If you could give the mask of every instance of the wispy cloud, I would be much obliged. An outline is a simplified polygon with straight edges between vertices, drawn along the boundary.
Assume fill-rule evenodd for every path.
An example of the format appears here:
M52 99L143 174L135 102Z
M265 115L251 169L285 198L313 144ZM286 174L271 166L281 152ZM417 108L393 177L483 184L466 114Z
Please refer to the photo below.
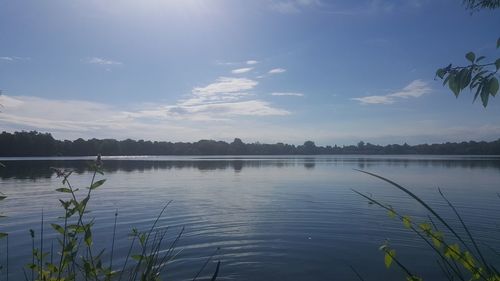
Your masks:
M286 72L286 69L280 68L275 68L270 70L269 69L268 74L278 74Z
M393 104L399 99L417 98L422 96L431 92L432 90L429 85L425 82L421 80L417 79L408 84L408 85L399 91L385 95L378 95L368 96L356 98L351 99L358 101L362 104Z
M358 101L362 104L392 104L395 102L394 99L389 96L379 96L375 95L373 96L368 96L357 98L352 98L352 100L354 100Z
M274 92L270 94L273 96L288 96L303 97L304 95L305 94L294 92Z
M292 114L287 110L275 107L269 102L255 98L256 94L250 93L259 83L248 78L220 77L206 86L194 87L188 97L171 104L142 104L129 107L125 106L118 107L111 104L98 103L79 100L63 100L49 99L30 96L14 96L0 95L0 103L3 107L0 116L0 122L2 126L19 129L35 129L65 132L89 132L96 133L101 131L120 132L124 134L132 129L137 130L175 130L181 134L183 130L188 131L202 123L205 128L213 128L222 124L229 124L238 127L237 122L244 120L248 117L282 116Z
M241 74L246 73L252 70L254 68L250 67L246 67L248 68L240 68L232 70L231 73L236 74Z
M97 57L93 57L82 60L85 62L85 63L98 65L107 66L121 65L124 63L117 61L115 61L103 58Z
M245 78L223 77L219 77L216 81L206 86L202 87L195 87L192 91L194 95L199 96L207 96L240 92L252 89L259 84L258 82L250 79Z
M187 99L179 101L176 105L163 107L159 109L159 114L173 116L177 118L193 118L197 120L218 120L225 119L229 116L248 116L252 115L257 116L287 115L291 113L286 110L272 107L269 102L255 99L248 99L254 95L247 92L252 90L258 85L257 81L246 78L224 77L219 77L215 82L203 87L195 87L192 91L191 96Z
M279 13L286 14L293 14L298 13L304 10L305 8L317 6L321 5L321 2L318 0L271 0L268 6L269 8L270 9Z
M5 61L9 62L18 61L26 61L31 59L28 57L9 56L1 56L0 59L0 61Z
M250 65L254 65L258 63L258 61L256 60L248 60L247 59L246 64Z

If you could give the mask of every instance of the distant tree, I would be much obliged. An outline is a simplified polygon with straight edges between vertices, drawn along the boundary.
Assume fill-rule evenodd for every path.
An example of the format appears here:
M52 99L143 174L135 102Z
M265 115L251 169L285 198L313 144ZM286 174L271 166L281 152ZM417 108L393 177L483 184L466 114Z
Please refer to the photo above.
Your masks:
M457 98L461 92L468 87L471 92L475 92L473 100L480 98L484 107L488 106L489 96L496 96L499 89L498 72L500 68L500 58L487 60L485 56L481 56L477 57L473 51L466 53L464 57L468 60L469 64L461 66L457 66L450 63L447 67L439 68L436 72L436 76L443 80L443 85L447 85ZM496 9L500 7L500 0L464 0L465 7L473 12L482 9ZM498 38L496 44L497 50L500 46L500 38Z
M362 141L358 142L357 146L359 149L363 149L365 145L366 144Z
M302 154L316 154L317 150L317 148L314 142L309 140L305 142L304 143L301 150Z
M90 156L101 154L105 156L116 155L235 155L239 154L246 155L304 155L327 154L466 154L489 155L500 155L500 139L492 142L470 142L435 144L424 144L411 146L406 143L402 145L394 144L383 146L360 142L356 145L340 146L318 146L312 141L307 141L302 145L297 146L289 144L280 143L272 144L252 143L246 144L237 137L231 144L223 141L203 140L192 143L179 142L175 143L126 139L121 141L110 139L91 139L85 140L80 138L73 141L65 140L55 140L50 133L29 132L24 131L11 133L5 132L0 133L0 157L47 156Z

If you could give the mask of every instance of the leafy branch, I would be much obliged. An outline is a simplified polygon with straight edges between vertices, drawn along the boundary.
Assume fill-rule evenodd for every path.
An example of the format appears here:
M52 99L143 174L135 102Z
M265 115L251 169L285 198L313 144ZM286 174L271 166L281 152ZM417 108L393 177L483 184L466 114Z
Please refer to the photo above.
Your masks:
M473 101L480 97L484 107L487 107L490 96L495 97L499 89L498 72L500 68L500 58L497 58L494 62L484 63L485 56L476 57L475 52L469 52L464 56L471 64L464 66L454 66L451 64L443 68L439 68L436 72L436 77L437 77L443 80L443 85L447 85L457 98L461 92L468 87L471 92L475 92ZM500 38L497 39L497 50L500 46Z

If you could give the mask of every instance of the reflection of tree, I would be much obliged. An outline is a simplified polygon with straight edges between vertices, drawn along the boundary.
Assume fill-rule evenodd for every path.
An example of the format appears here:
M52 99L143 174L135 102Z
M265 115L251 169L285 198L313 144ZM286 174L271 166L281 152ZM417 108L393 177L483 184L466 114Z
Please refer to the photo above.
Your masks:
M315 168L318 163L331 166L341 166L352 165L362 169L366 169L375 165L384 165L389 167L414 166L432 167L482 169L491 168L500 169L500 159L495 157L487 158L466 159L464 158L450 159L434 158L436 159L363 157L349 156L336 156L338 157L274 158L244 159L212 159L208 158L202 159L164 160L104 160L103 168L106 173L127 172L142 172L152 170L193 169L204 171L224 170L229 169L239 172L246 168L258 168L275 167L279 168L300 165L308 169ZM55 175L52 167L72 169L75 173L80 174L88 172L88 161L82 160L41 160L31 161L20 160L16 161L6 161L7 167L0 169L0 179L7 179L11 178L36 180L42 178L50 178Z
M304 167L307 169L314 169L315 165L316 165L315 160L315 158L306 158L304 162Z

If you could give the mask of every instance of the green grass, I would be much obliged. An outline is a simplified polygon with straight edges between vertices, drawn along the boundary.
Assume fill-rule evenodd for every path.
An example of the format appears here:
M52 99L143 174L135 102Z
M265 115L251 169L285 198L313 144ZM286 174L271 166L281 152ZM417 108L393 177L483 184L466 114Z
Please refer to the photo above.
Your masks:
M428 211L429 215L429 220L419 222L412 218L397 211L391 206L360 192L353 190L357 194L366 199L369 203L386 210L390 218L399 219L408 230L419 237L431 249L438 266L443 275L446 280L458 280L465 281L471 280L500 281L500 274L498 270L498 259L487 259L483 249L478 245L480 244L475 238L454 205L449 201L442 191L438 189L439 194L453 212L460 223L461 231L452 225L449 220L441 215L423 200L408 189L391 180L376 174L360 170L356 170L358 171L377 178L386 182L396 189L405 193ZM394 264L402 270L406 276L406 280L413 281L423 280L418 274L410 269L412 263L406 263L398 259L396 255L396 251L387 242L379 248L384 254L384 262L387 268ZM500 257L500 255L492 249L496 257ZM458 232L465 232L462 235Z
M63 212L60 223L51 223L52 229L57 233L57 244L52 243L48 252L44 243L44 216L43 211L40 225L40 232L30 229L32 257L31 262L23 268L24 280L29 281L72 281L76 280L111 281L117 280L142 281L160 280L165 271L167 265L181 252L176 247L185 229L182 229L173 241L166 243L166 231L157 229L158 222L171 202L165 205L150 228L146 231L140 231L134 227L129 235L131 239L127 255L123 264L117 267L113 263L118 214L116 210L113 228L113 235L109 252L104 249L96 250L93 241L93 234L94 218L88 218L87 206L95 191L100 188L107 181L103 179L97 179L97 175L103 175L100 157L95 161L91 166L92 176L89 186L84 188L78 188L72 185L70 179L72 170L54 169L57 175L62 181L63 187L56 189L64 198L59 199ZM205 268L216 252L215 251L192 280L195 280ZM220 265L219 261L210 280L215 281L219 273ZM8 233L0 233L0 238L6 238L8 247ZM8 281L8 256L7 252L6 272ZM110 256L109 260L104 260L103 256ZM1 195L0 200L6 199Z

